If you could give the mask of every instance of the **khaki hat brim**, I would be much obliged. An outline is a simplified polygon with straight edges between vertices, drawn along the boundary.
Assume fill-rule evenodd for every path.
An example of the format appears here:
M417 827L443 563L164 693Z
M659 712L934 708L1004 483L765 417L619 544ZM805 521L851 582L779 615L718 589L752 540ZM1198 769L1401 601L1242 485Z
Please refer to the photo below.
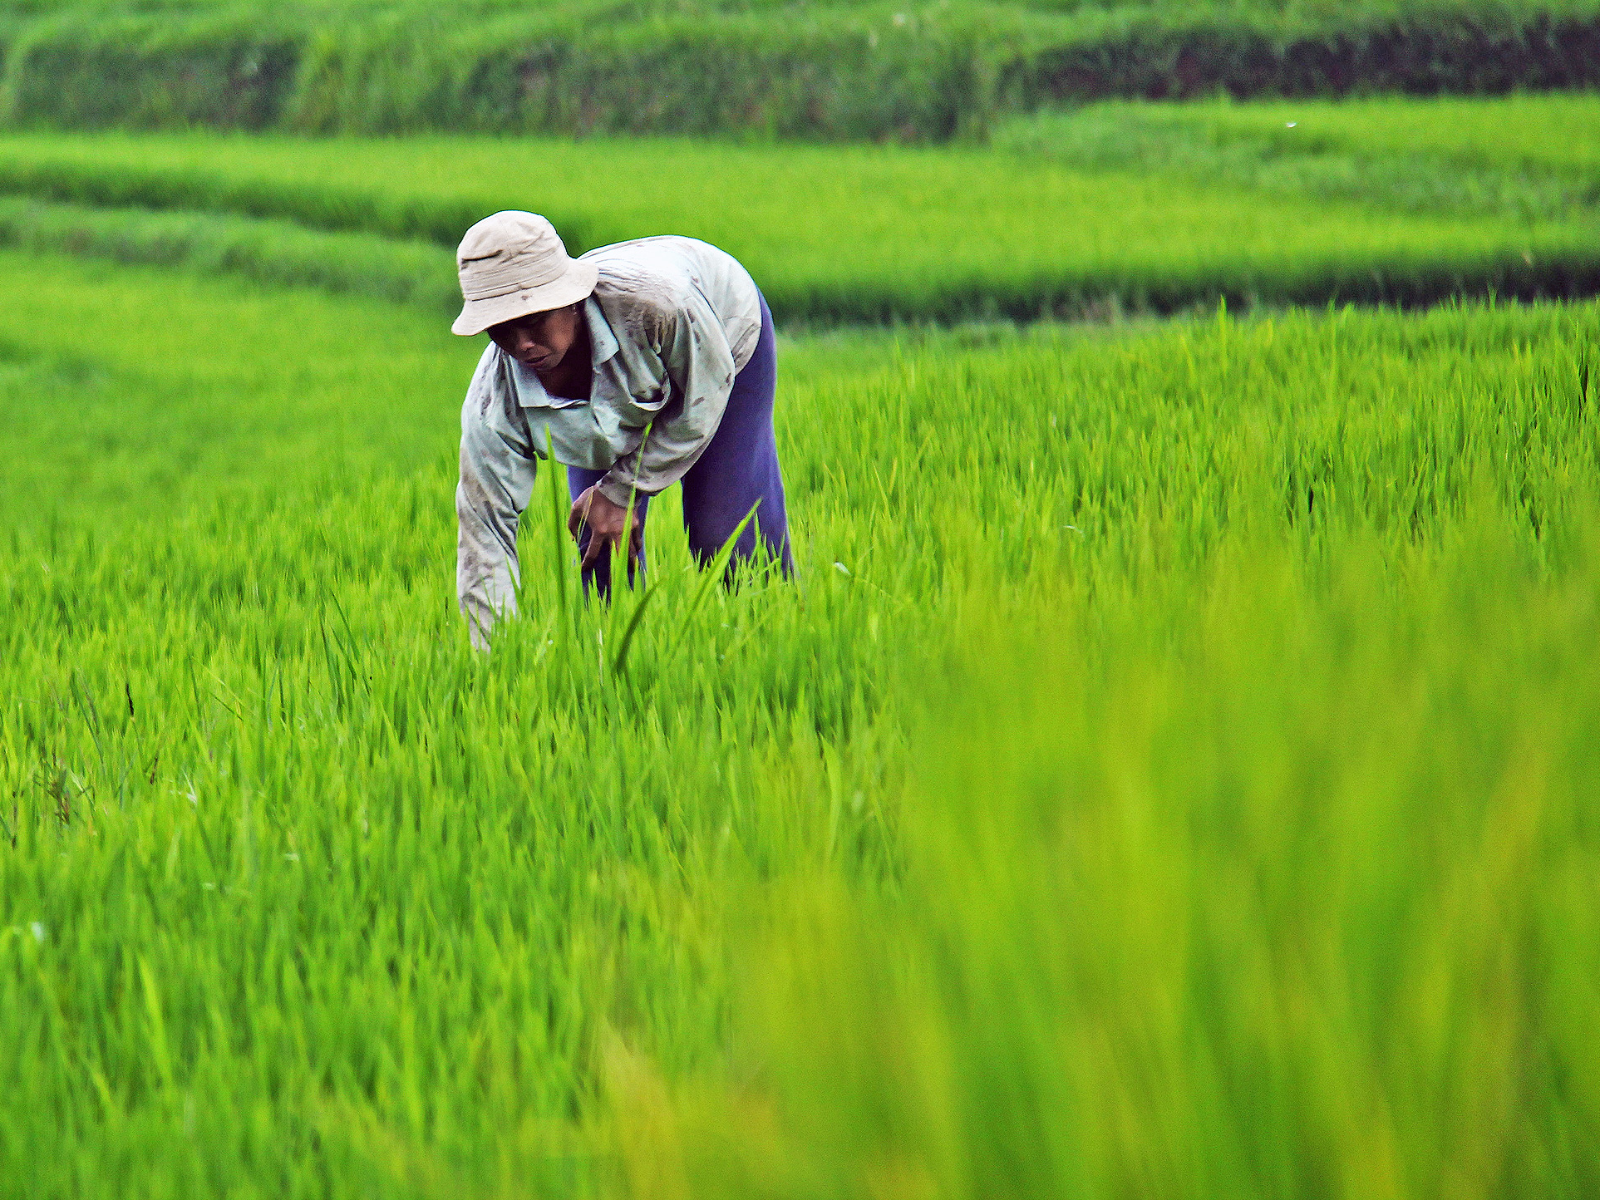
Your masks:
M594 263L579 259L571 261L568 271L560 278L539 286L485 299L464 301L462 310L451 326L452 333L464 336L476 335L497 324L531 314L559 308L584 300L593 293L598 279L598 267Z

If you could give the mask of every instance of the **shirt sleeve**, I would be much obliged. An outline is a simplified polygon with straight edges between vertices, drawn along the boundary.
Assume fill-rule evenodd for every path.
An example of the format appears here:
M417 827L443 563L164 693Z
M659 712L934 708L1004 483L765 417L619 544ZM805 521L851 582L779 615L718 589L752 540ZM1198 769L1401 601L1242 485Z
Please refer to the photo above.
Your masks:
M696 462L716 432L725 410L736 374L733 355L720 320L699 290L694 289L665 325L660 353L673 393L652 424L647 437L637 449L619 458L597 486L601 493L618 506L626 506L633 492L653 496L679 480Z
M459 482L455 497L458 520L457 590L460 609L467 620L474 646L487 650L490 630L501 615L514 614L520 576L516 545L518 522L532 492L539 453L532 444L526 420L502 374L499 351L491 345L476 370L463 406Z

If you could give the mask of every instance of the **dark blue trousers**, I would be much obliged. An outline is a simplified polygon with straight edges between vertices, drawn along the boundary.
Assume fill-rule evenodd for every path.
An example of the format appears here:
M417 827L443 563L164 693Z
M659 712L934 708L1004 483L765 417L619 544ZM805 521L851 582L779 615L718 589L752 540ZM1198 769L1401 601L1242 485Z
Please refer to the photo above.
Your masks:
M701 456L682 478L683 517L692 554L702 566L708 565L753 507L756 514L736 543L731 567L754 557L759 539L786 576L793 571L783 486L775 443L773 416L776 376L775 336L770 312L764 297L760 301L762 327L754 355L735 378L722 421ZM592 586L604 600L610 596L611 555L603 555L584 575L585 592ZM568 467L569 494L573 500L603 477L606 471ZM643 550L628 564L629 584L644 570ZM648 499L641 496L635 508L643 532ZM588 545L589 532L585 526L579 540L580 553Z

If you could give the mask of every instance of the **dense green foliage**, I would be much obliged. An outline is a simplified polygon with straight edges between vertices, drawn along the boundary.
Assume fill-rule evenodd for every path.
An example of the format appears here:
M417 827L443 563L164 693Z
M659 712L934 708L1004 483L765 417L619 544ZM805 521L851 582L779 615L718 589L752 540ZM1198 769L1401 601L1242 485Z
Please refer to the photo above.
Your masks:
M1503 204L1394 207L1385 180L1424 177L1379 141L1364 151L1355 182L1337 202L1307 205L1304 190L1287 197L1241 169L1195 186L1160 158L1060 163L1086 141L1060 138L1057 124L1035 121L1013 139L1029 156L1002 149L736 146L673 140L522 141L454 138L315 141L208 136L13 136L0 139L0 190L38 201L0 204L0 240L132 260L180 262L393 297L413 296L448 308L454 287L448 254L431 257L421 240L452 248L469 223L500 208L531 208L551 216L573 250L665 231L704 236L747 262L781 318L826 321L1171 311L1196 305L1365 300L1412 304L1463 294L1578 296L1600 291L1600 216L1546 180L1584 180L1584 156L1596 153L1591 96L1488 102L1470 110L1526 145L1553 120L1567 130L1568 157L1529 177L1511 155L1491 167L1444 161L1432 174L1462 190L1492 168ZM1176 144L1164 113L1119 109L1081 117L1105 144L1122 144L1108 130L1126 125L1129 145ZM1462 115L1456 107L1390 101L1370 108L1378 130L1387 112L1439 136ZM289 228L285 223L364 235L349 241ZM1362 113L1344 123L1359 144ZM398 239L391 257L371 234ZM169 216L121 209L181 210Z
M476 348L413 308L6 253L0 262L0 900L0 1193L22 1196L569 1196L1573 1196L1600 1188L1600 1093L1588 1064L1600 1000L1595 643L1600 634L1600 306L1452 307L1417 316L1344 311L1084 333L980 327L916 335L838 333L784 344L779 428L801 565L795 584L704 590L664 504L652 519L656 591L620 664L632 595L609 611L580 604L542 480L523 532L528 614L477 657L452 607L453 423Z
M0 124L38 128L225 128L359 134L434 131L541 133L740 133L756 137L926 139L981 135L998 115L1052 102L1119 96L1334 95L1380 91L1486 93L1600 84L1600 9L1593 0L1449 0L1334 4L1030 3L734 3L574 0L526 6L500 3L112 4L79 4L14 3L0 9Z

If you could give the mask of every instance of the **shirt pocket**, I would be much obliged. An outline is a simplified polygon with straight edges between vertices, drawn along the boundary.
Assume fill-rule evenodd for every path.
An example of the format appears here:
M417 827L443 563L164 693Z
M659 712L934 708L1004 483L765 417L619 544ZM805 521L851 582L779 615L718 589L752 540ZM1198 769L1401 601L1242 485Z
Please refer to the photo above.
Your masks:
M627 394L613 405L623 426L639 428L650 424L667 404L672 395L670 382L665 382L641 394Z

